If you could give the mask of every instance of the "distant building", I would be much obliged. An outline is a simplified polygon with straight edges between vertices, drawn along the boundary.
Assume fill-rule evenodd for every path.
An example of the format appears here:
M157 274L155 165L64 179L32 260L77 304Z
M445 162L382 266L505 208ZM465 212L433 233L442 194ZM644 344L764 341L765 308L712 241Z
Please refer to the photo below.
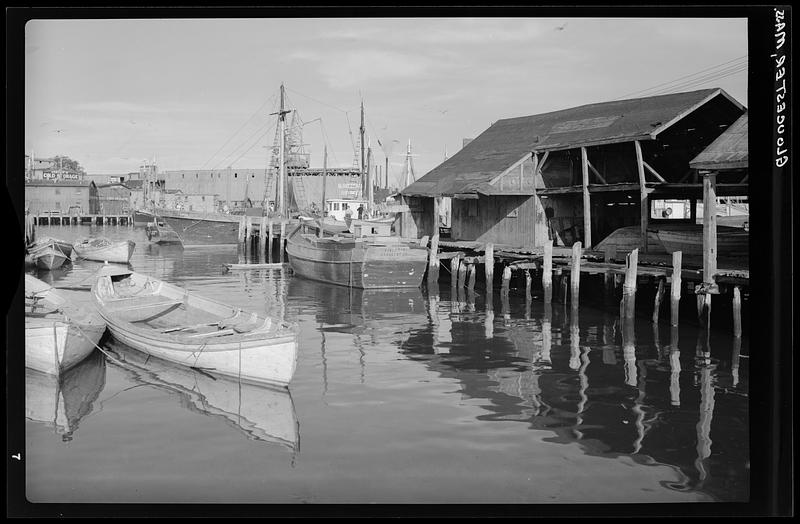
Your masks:
M130 201L131 191L125 184L117 183L97 185L97 190L99 206L99 213L107 215L127 215L130 211Z
M32 215L51 213L58 213L66 215L91 214L98 214L99 210L98 190L96 184L92 181L33 180L32 180L25 183L25 205Z

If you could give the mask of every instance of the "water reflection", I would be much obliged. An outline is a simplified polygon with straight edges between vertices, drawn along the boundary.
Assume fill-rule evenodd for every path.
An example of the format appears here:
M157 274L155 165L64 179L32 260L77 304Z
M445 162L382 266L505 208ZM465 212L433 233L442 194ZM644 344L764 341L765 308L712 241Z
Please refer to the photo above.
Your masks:
M105 357L101 352L96 351L81 362L58 377L26 368L25 373L25 418L52 428L65 441L72 440L81 420L91 413L97 400L105 385L106 373Z
M696 338L695 358L682 360L678 327L671 328L669 345L661 345L659 326L633 318L617 317L587 309L552 308L548 303L519 304L520 314L501 296L502 317L494 319L492 301L486 300L481 319L428 295L428 326L414 330L407 343L401 346L407 355L426 354L425 364L444 377L460 380L462 394L490 402L482 404L489 413L480 420L514 420L528 422L531 429L552 431L551 442L578 443L587 454L611 457L626 455L643 464L671 464L682 480L669 486L677 490L705 489L722 499L731 496L723 487L744 470L748 453L746 439L712 440L712 426L720 392L715 386L720 381L730 381L738 396L728 395L726 409L736 404L736 410L746 413L747 405L739 400L747 394L737 377L741 339L732 344L730 372L724 374L712 356L710 332L701 329ZM728 469L715 478L712 465L716 460L728 463ZM476 319L482 321L482 333L476 333ZM437 349L446 339L447 353Z
M112 339L106 347L113 357L112 362L131 374L135 382L160 387L181 397L181 406L194 412L223 419L232 427L240 431L250 439L279 444L294 452L299 451L299 427L291 395L288 390L253 384L169 363L141 352Z

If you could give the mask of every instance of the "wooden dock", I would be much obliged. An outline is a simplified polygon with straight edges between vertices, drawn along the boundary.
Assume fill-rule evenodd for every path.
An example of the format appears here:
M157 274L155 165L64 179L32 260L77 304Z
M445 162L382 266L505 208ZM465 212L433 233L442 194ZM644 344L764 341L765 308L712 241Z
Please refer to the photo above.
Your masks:
M133 216L128 214L64 214L53 212L43 212L33 216L34 225L58 225L65 226L89 224L100 225L120 225L133 226Z
M653 322L658 322L663 301L668 287L671 306L670 322L674 326L678 325L678 303L684 293L697 295L698 319L704 326L709 324L711 296L731 297L735 336L741 336L741 300L742 290L749 288L749 268L747 258L719 258L712 275L704 275L704 261L702 256L685 256L680 252L664 255L640 254L638 249L628 252L611 253L582 249L580 241L569 247L555 247L550 244L532 249L472 242L441 241L436 234L431 241L429 268L440 268L440 260L449 260L450 286L457 290L467 285L467 293L474 293L476 266L484 263L487 295L493 291L495 267L501 267L501 295L506 296L510 292L512 276L517 273L517 282L524 282L525 297L530 297L534 275L540 278L544 303L549 304L554 298L578 308L581 275L603 275L605 297L616 297L618 288L622 286L621 317L633 317L637 290L644 285L652 285L656 290L653 306ZM554 290L553 284L554 276L558 281ZM464 274L471 276L465 284Z

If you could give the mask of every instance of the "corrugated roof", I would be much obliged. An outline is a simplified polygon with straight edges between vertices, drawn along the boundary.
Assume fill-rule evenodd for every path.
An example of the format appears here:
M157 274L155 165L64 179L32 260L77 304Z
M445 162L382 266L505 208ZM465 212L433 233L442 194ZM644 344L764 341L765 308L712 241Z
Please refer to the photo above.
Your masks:
M721 89L713 88L696 91L592 104L536 115L499 120L447 160L401 191L405 195L429 196L488 191L487 183L532 151L558 150L653 138L657 134L716 96L723 96L738 106L742 106Z
M690 167L694 169L713 170L746 169L748 165L748 114L745 113L690 162Z

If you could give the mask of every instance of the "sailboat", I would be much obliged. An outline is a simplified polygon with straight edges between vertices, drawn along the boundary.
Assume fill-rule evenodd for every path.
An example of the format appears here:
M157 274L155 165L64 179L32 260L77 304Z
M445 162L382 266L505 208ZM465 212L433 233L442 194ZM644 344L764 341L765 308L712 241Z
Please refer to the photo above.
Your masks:
M326 236L325 231L331 221L309 219L300 223L288 236L286 250L290 264L296 274L309 279L362 289L414 288L420 285L427 266L427 249L416 241L405 239L391 234L392 220L353 220L348 223L349 233L335 232ZM367 169L365 181L369 196L366 200L366 217L372 217L372 182ZM323 195L322 209L328 209L328 203ZM363 142L363 124L361 128Z
M231 245L238 244L238 236L240 224L242 219L241 215L237 215L215 212L198 212L182 210L160 210L159 216L177 235L181 243L185 246L200 246ZM289 218L288 209L286 199L286 179L285 140L279 140L279 171L276 208L275 212L283 218ZM286 137L286 126L285 117L290 111L284 109L284 87L282 83L280 90L280 110L276 113L279 118L279 137ZM266 209L253 208L245 212L249 217L255 214L263 216L269 213Z

